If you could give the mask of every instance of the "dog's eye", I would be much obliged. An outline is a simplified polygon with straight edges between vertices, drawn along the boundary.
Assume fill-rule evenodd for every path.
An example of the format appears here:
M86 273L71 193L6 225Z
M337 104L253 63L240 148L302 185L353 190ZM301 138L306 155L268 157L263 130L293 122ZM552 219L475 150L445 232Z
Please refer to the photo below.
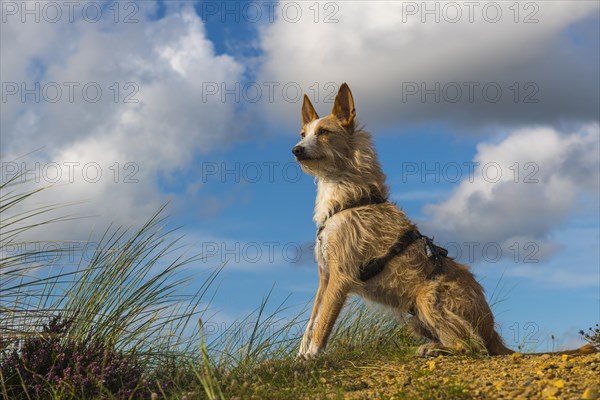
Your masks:
M302 131L301 130L300 135L303 139L305 137L305 133L306 132Z
M325 128L320 128L318 131L317 135L324 135L330 133L330 131Z

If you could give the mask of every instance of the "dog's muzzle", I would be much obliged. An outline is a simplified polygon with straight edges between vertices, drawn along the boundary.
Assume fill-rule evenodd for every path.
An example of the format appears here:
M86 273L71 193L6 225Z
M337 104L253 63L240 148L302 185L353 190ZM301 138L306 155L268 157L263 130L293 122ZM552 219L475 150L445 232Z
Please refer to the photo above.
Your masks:
M317 161L322 159L325 157L316 157L308 152L307 152L305 147L304 146L296 145L292 150L292 152L296 158L296 160L300 162L303 161Z
M305 152L305 148L303 146L297 145L294 148L293 146L292 152L297 158L301 158L303 157Z

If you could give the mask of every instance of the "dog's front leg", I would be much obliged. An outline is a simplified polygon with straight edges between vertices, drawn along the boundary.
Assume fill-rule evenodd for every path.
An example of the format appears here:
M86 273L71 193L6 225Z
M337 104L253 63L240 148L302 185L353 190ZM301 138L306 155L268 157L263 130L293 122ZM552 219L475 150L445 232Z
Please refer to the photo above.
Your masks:
M317 317L314 322L314 328L308 349L306 353L304 353L304 357L313 357L325 350L329 336L344 304L349 292L347 285L344 285L341 280L335 279L335 275L333 275L325 288L318 312Z
M308 354L308 350L312 339L315 323L319 319L321 305L328 282L328 277L321 267L319 267L319 284L314 303L311 315L301 342L300 348L298 354L298 358L307 358Z

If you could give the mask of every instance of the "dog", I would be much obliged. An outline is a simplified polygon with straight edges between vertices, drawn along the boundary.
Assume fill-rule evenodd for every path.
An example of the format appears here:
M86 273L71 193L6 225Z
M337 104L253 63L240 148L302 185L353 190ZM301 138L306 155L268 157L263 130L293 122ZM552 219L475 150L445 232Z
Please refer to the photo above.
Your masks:
M309 99L305 94L301 112L302 119L301 140L293 147L292 152L304 172L315 177L318 183L314 214L317 230L315 253L319 275L319 284L310 318L300 344L298 355L300 359L313 358L325 350L329 336L348 296L354 294L371 301L382 304L402 318L411 315L407 323L415 335L426 338L428 342L418 347L416 355L427 356L454 353L504 355L513 353L504 343L494 326L494 317L484 295L484 290L466 266L447 256L447 252L418 231L417 226L407 218L404 212L388 200L389 193L386 181L369 133L357 126L354 100L349 87L345 82L340 87L330 115L320 119ZM561 353L587 353L595 351L590 344L579 349Z

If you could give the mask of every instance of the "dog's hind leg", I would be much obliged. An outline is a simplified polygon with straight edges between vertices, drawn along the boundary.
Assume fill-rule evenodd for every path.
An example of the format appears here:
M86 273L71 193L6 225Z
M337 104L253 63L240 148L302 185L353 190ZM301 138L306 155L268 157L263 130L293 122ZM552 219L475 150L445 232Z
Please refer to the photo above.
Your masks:
M425 344L419 347L417 354L423 356L436 356L441 354L456 353L485 353L486 349L483 340L468 320L462 316L453 309L449 300L434 286L417 297L416 302L417 315L424 328L432 333L433 338L433 342Z
M314 303L311 315L308 322L307 326L300 345L300 348L298 353L298 357L303 357L307 354L312 338L316 321L318 320L320 313L321 306L325 291L326 291L328 283L328 276L319 269L319 284Z

